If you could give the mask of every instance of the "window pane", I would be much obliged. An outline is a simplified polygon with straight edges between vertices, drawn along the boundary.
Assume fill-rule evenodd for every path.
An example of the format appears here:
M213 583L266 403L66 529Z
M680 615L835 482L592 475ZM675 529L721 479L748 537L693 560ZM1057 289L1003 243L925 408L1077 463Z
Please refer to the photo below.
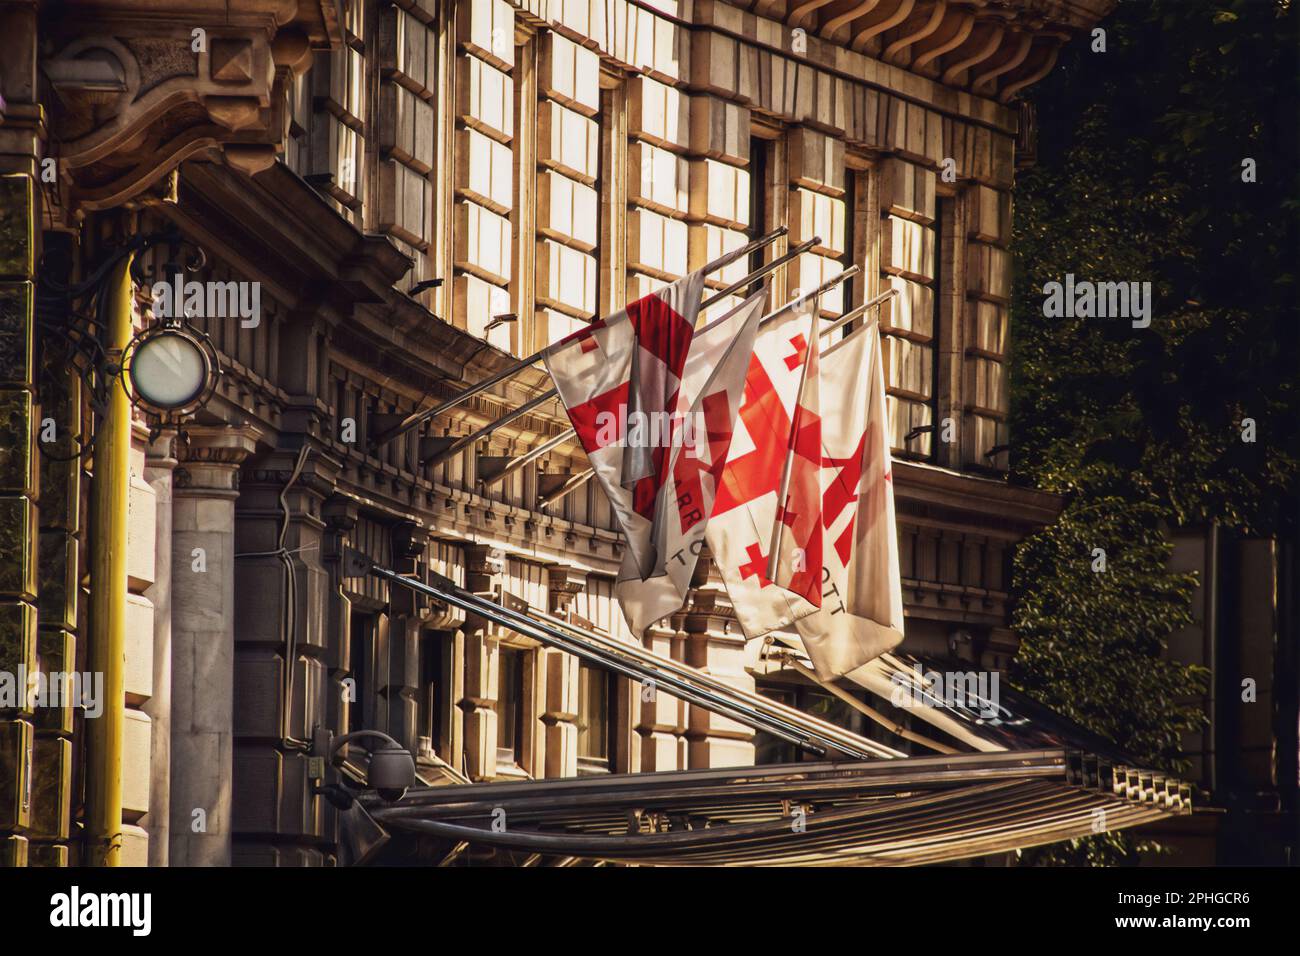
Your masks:
M499 681L497 705L498 723L498 751L508 753L516 763L522 762L524 689L523 684L523 650L502 646L499 651Z
M610 678L605 672L580 664L579 673L578 730L578 753L580 757L608 760L610 739L609 728L610 694L609 690Z

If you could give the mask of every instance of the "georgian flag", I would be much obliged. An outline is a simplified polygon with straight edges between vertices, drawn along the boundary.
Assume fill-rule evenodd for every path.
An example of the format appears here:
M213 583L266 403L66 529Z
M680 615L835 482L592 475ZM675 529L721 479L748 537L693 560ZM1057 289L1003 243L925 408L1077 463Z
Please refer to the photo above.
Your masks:
M672 446L663 498L670 506L659 510L653 536L659 560L649 577L641 577L629 551L625 553L616 588L617 597L631 631L640 639L648 626L680 609L685 603L726 459L767 292L764 287L721 318L696 332L685 364L678 394L677 413L684 427L684 441Z
M660 511L672 505L663 496L669 469L669 452L675 440L678 420L673 416L702 298L705 274L701 269L632 303L619 312L569 336L547 349L542 356L596 476L624 533L632 568L640 578L648 578L663 561L655 531Z
M820 431L817 328L815 308L790 310L771 320L759 333L749 367L729 454L705 534L710 549L744 633L750 639L783 627L817 610L821 600L821 558Z
M823 597L819 610L796 621L796 630L819 677L825 680L842 676L897 646L903 640L903 612L886 401L878 322L828 349L821 366L823 392L838 399L825 404L821 421L824 548Z

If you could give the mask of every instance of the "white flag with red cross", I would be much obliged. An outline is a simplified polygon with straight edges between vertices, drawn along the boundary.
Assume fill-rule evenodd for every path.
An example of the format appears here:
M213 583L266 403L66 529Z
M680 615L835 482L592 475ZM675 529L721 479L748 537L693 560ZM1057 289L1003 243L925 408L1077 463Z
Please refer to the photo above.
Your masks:
M701 269L629 304L625 309L563 339L544 352L543 359L624 535L633 567L642 578L649 576L660 561L655 534L657 514L665 506L663 490L667 482L670 449L678 437L678 395L702 298L705 274Z
M826 680L841 676L897 646L903 639L903 611L883 365L878 324L872 324L829 349L820 361L823 393L837 397L824 405L821 423L822 461L821 480L824 535L822 604L817 611L796 621L796 629L819 677Z
M783 312L760 331L750 363L728 457L705 535L745 635L752 639L816 611L821 602L820 429L817 332L815 308Z
M648 626L683 607L703 542L707 524L726 459L767 292L764 287L721 318L695 333L683 372L676 410L685 437L672 448L662 501L671 504L658 512L654 534L659 560L649 576L642 578L629 552L625 553L615 592L631 631L640 639Z

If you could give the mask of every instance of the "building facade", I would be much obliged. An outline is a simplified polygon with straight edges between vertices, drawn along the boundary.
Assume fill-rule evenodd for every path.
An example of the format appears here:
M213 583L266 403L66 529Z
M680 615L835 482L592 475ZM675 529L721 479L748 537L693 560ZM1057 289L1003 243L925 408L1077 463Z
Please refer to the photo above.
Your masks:
M256 314L199 305L188 320L210 337L223 369L210 402L178 424L136 411L129 463L124 691L121 706L120 832L103 835L129 864L333 865L338 860L338 815L311 782L307 746L315 728L384 730L413 752L425 779L474 781L740 765L790 757L744 726L662 694L647 703L630 684L463 612L345 573L344 547L404 573L442 573L468 589L624 634L612 589L622 547L608 507L572 440L523 458L569 428L561 407L545 403L460 451L448 447L550 387L538 366L399 437L383 440L394 423L781 224L789 235L708 279L715 290L815 236L813 248L772 275L777 304L855 264L863 271L818 302L826 320L893 288L882 318L909 649L1003 669L1016 649L1007 607L1011 548L1057 513L1057 499L1006 483L1010 208L1018 151L1030 146L1016 96L1050 70L1059 46L1105 14L1109 0L676 0L354 0L316 3L0 2L0 321L6 440L0 456L0 670L88 671L95 593L93 496L101 390L79 365L68 287L91 282L109 253L142 236L167 236L137 254L136 325L158 321L152 283L173 277L257 296ZM86 809L103 795L87 717L76 707L0 710L0 859L9 864L64 865L87 861ZM704 560L689 605L645 639L652 650L821 713L839 705L741 635L719 580Z

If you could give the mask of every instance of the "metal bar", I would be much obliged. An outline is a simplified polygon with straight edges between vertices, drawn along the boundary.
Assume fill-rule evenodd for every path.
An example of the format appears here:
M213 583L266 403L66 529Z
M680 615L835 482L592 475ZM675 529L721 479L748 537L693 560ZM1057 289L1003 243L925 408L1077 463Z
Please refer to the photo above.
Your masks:
M374 445L383 444L423 422L461 404L497 384L510 378L539 361L547 350L543 349L472 385L451 397L426 410L413 412L401 422L374 438ZM711 272L720 269L787 234L789 227L782 226L777 229L707 264L704 271Z
M835 331L864 314L865 312L897 294L897 289L891 288L833 321L831 325L819 331L819 335L825 335Z
M549 646L556 647L589 662L639 682L648 677L677 697L778 737L816 754L825 756L827 748L812 742L811 735L805 734L781 720L750 711L666 673L640 667L591 648L519 613L458 589L454 584L445 589L409 578L377 565L370 565L370 574L428 595L486 618ZM862 759L871 755L849 754ZM832 743L832 749L841 750L839 745Z
M486 486L492 485L502 480L567 441L576 437L576 431L570 428L529 451L504 468L501 472L489 479L480 479L480 483Z
M491 422L469 435L459 439L423 464L436 465L458 453L499 428L521 417L541 405L557 397L558 391L552 388L501 417Z
M530 609L529 616L558 628L572 632L580 638L612 649L619 653L652 663L661 669L670 671L746 702L759 709L766 708L794 722L815 720L797 709L762 696L729 685L719 679L678 662L662 658L650 651L633 644L621 641L612 636L580 628L572 623L543 612ZM859 749L878 748L877 757L890 758L904 758L904 753L869 740L832 724L816 721L825 726L813 728L825 738L847 743Z
M476 441L488 435L534 408L543 401L555 397L558 393L557 389L553 389L515 410L487 424L472 435L458 441L431 460L429 464L437 464ZM752 284L781 265L810 248L821 240L817 236L713 295L701 303L700 310L702 312L742 287Z
M701 311L705 310L717 302L762 278L811 249L821 241L820 237L816 236L795 247L741 279L733 283L702 302Z
M956 749L914 732L897 722L890 720L881 713L870 707L834 683L822 680L814 671L791 658L787 658L784 663L808 679L814 682L895 735L907 740L914 742L940 753L949 754L958 753Z
M551 504L562 499L576 490L588 481L594 476L594 469L589 468L584 471L574 475L561 487L553 492L549 496L539 497L536 507L539 512Z

